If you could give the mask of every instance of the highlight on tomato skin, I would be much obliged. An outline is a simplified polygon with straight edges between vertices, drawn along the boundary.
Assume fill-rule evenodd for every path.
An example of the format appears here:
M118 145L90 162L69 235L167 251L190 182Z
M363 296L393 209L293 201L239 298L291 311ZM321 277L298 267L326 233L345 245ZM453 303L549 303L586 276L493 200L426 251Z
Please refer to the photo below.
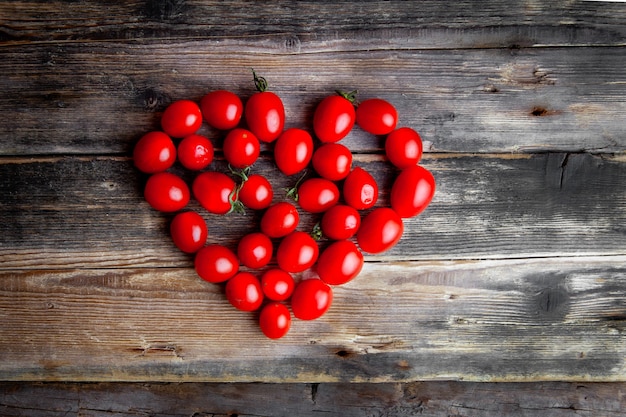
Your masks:
M175 162L177 154L175 145L170 137L163 132L154 131L145 134L139 140L135 146L133 152L133 161L136 168L145 173L155 173L164 171L171 167Z
M190 100L178 100L169 105L165 110L161 119L161 124L163 131L173 138L182 138L189 135L194 134L200 129L203 119L200 107L194 102Z
M360 250L352 241L346 240L341 240L333 243L326 248L319 256L316 270L322 280L330 285L342 285L354 279L361 271L364 264L364 258Z
M272 302L265 305L262 309L259 318L259 325L265 336L271 339L278 339L284 337L290 329L292 320L291 318L291 314L287 306L279 302Z
M431 172L419 165L414 165L402 170L395 180L392 186L390 201L392 207L400 217L405 218L415 217L426 209L432 200L434 196L436 186L435 179Z
M263 302L264 297L261 286L260 280L253 274L249 272L239 272L226 282L225 291L226 297L230 304L239 310L244 311L254 311L260 308Z
M333 292L330 286L318 278L310 278L302 281L297 285L292 295L291 300L292 310L295 317L301 320L314 320L319 318L327 312L332 305L333 297Z
M402 127L395 130L388 135L385 141L385 154L391 163L398 168L403 169L418 164L423 154L423 144L420 136L414 129L407 127Z
M170 225L170 232L174 243L180 250L186 253L194 253L203 247L208 236L208 229L203 217L195 211L187 211L179 213L175 216Z
M398 120L398 113L394 106L386 100L377 98L372 98L363 101L359 104L356 110L356 123L360 128L369 133L376 135L385 135L391 133L396 127Z
M213 283L219 283L227 281L235 275L239 270L239 261L235 253L228 248L218 244L210 244L200 249L196 254L194 264L197 274L206 281Z
M373 254L378 254L387 251L397 244L401 238L404 230L402 219L392 208L385 207L381 207L375 209L363 218L357 236L357 242L361 249L365 252Z
M150 176L145 186L144 192L144 196L147 202L155 209L162 212L174 212L183 209L188 203L190 199L190 192L188 187L184 180L176 175L169 172L160 172Z

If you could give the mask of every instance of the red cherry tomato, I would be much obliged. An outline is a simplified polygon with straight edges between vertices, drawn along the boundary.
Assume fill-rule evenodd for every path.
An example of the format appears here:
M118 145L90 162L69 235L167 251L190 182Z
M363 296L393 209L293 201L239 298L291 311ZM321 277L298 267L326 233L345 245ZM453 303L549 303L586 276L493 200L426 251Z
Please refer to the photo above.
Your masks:
M322 217L320 226L324 236L333 240L339 240L348 239L355 235L361 225L361 219L359 212L351 206L338 204L327 210Z
M402 170L394 182L391 191L391 207L397 212L400 217L405 218L414 217L423 211L430 204L435 192L435 180L431 172L419 165L414 165Z
M225 289L226 299L236 308L243 311L254 311L261 307L263 300L263 293L259 279L254 275L248 272L239 272L227 281Z
M377 201L378 197L378 186L376 181L370 173L361 167L355 167L345 179L343 187L343 196L347 204L359 210L367 209L373 207Z
M235 199L233 194L236 185L233 179L221 172L207 171L198 175L192 184L193 194L200 204L204 208L211 213L218 214L225 214L231 211L232 203Z
M353 127L355 122L355 111L353 103L347 98L341 95L337 95L324 98L315 109L313 123L314 131L319 140L323 142L336 142L346 137Z
M214 149L210 140L203 136L194 134L186 137L178 144L178 159L185 168L192 170L200 170L206 168L212 162L214 154Z
M216 90L207 94L201 99L200 106L205 121L211 126L221 130L228 130L236 127L239 123L243 113L243 104L240 98L235 94L229 91L221 90Z
M272 238L279 238L287 235L295 230L299 222L299 214L296 207L292 204L287 202L279 202L269 207L263 215L261 219L260 227L262 232Z
M358 247L352 242L348 240L341 240L332 243L320 254L317 265L317 272L322 280L330 285L342 285L354 279L360 272L364 263L364 259L362 254Z
M320 279L305 279L299 283L294 290L291 300L292 310L295 317L302 320L313 320L322 316L331 306L333 298L333 293L331 287Z
M146 134L140 138L135 147L133 153L133 160L136 167L141 171L145 173L154 173L164 171L171 167L174 163L176 159L176 149L172 140L168 135L162 132L154 131Z
M382 99L372 98L364 101L359 104L356 110L356 123L366 132L376 135L386 135L393 131L396 127L398 119L398 113L394 106L388 102Z
M350 172L352 165L352 153L346 146L336 143L326 143L313 152L312 163L316 172L322 177L332 181L338 181L344 179Z
M235 168L245 168L255 163L260 153L260 145L258 140L253 133L245 129L238 128L230 131L224 140L223 149L225 159Z
M285 336L289 331L291 324L291 315L288 308L283 304L276 302L265 305L261 311L259 318L259 324L262 331L268 338L274 339L278 339Z
M234 276L239 271L239 263L236 255L231 250L224 246L216 244L212 244L204 247L197 252L195 258L195 269L198 275L203 279L212 283L220 283L226 281Z
M190 193L187 184L179 177L174 174L167 172L160 172L150 176L145 186L144 195L147 202L156 210L164 212L172 212L180 210L186 206L190 198Z
M301 183L298 189L298 202L301 208L306 211L312 213L320 213L325 211L337 204L340 194L339 190L335 183L323 178L310 178Z
M241 264L249 268L257 269L267 265L272 258L273 250L273 246L272 242L268 236L262 233L255 232L246 235L239 241L237 253Z
M239 200L242 203L247 207L254 210L260 210L269 207L273 199L273 189L270 182L263 176L258 174L253 174L248 176L248 179L243 184L238 194Z
M292 175L304 170L311 160L313 152L313 140L310 134L305 130L294 128L284 130L277 140L274 149L274 156L276 164L280 171L287 175Z
M175 138L182 138L189 135L194 134L199 130L202 124L202 114L200 108L195 102L188 100L180 100L174 102L167 107L164 112L161 121L161 125L165 133Z
M206 223L201 215L193 211L188 211L177 214L172 221L170 227L170 231L173 241L178 248L184 252L189 253L195 253L204 246L208 235L208 231Z
M423 146L421 138L415 130L407 127L402 127L391 132L386 138L385 147L386 156L392 164L399 168L405 168L413 165L417 165L421 158L423 150Z
M293 273L302 272L311 267L317 260L319 253L319 249L316 241L307 233L300 231L295 231L283 238L278 247L276 257L277 262L279 267L285 271Z
M361 249L366 252L374 254L383 252L393 247L400 239L404 230L403 222L399 215L393 210L387 207L384 207L375 209L363 218L361 225L357 234L357 241Z
M264 273L261 278L261 283L264 294L269 299L276 301L283 301L288 299L291 295L295 286L295 282L291 274L279 268L273 268Z
M258 77L253 73L258 92L252 95L247 102L244 109L245 119L249 129L255 134L260 141L267 142L272 142L277 139L283 130L285 121L285 112L283 103L279 96L272 92L266 91L267 84L264 78Z

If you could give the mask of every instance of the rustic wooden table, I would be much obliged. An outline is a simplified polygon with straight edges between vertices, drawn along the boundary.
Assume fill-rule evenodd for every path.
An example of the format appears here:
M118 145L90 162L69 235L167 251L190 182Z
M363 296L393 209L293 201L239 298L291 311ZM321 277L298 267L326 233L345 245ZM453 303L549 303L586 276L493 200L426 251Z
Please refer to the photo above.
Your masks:
M0 415L185 415L297 415L472 416L477 415L626 416L626 4L617 2L565 1L541 2L454 2L419 1L266 2L189 0L119 1L0 1L0 221ZM314 105L336 89L358 89L360 98L382 97L399 109L400 123L420 131L427 149L422 164L433 172L439 185L433 203L421 216L406 221L403 240L384 256L367 256L363 273L351 283L335 288L335 302L328 314L314 322L295 321L287 338L271 342L259 332L255 317L232 309L219 286L201 281L193 270L193 258L176 251L167 234L169 217L154 212L141 197L145 178L134 169L130 155L140 135L158 127L160 113L172 100L201 98L208 90L229 89L245 99L253 93L250 67L262 74L285 103L288 127L310 128ZM380 204L388 204L390 182L396 174L382 155L383 140L355 130L344 142L355 152L355 164L372 170L382 188ZM252 228L259 215L221 217L207 215L211 240L233 247L241 233ZM295 180L276 174L268 147L254 170L271 176L277 190ZM203 128L219 149L220 133ZM225 168L219 154L214 169Z

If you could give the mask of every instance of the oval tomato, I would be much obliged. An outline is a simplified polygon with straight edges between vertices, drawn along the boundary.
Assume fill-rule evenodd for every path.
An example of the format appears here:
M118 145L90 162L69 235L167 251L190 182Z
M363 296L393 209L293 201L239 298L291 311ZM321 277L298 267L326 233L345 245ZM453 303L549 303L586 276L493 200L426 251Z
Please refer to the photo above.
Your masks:
M294 128L285 130L278 138L274 148L274 156L277 167L286 175L293 175L303 170L310 162L313 152L313 140L310 134L305 130Z
M320 279L311 278L301 281L294 290L291 300L292 310L295 317L302 320L313 320L318 318L328 311L332 303L333 297L333 293L331 287Z
M390 162L395 166L402 169L413 165L417 165L421 158L423 150L423 146L421 138L415 130L407 127L402 127L391 132L387 137L385 143L385 153Z
M239 263L236 255L231 250L224 246L216 244L211 244L202 248L196 253L195 260L195 269L198 275L203 279L212 283L220 283L226 281L234 276L239 271Z
M176 215L170 225L170 231L173 241L178 248L184 252L189 253L195 253L204 246L208 235L208 231L206 223L201 215L193 211L187 211Z
M232 203L235 199L233 195L236 185L233 179L226 175L220 172L206 171L197 176L192 185L193 194L200 204L204 208L211 213L218 214L225 214L231 211L232 207Z
M393 131L396 127L398 119L398 115L397 111L393 105L382 99L375 98L362 101L356 109L356 123L366 132L376 135L385 135Z
M147 202L155 209L162 212L172 212L180 210L186 206L190 198L190 193L187 184L179 177L174 174L167 172L160 172L150 176L145 186L144 195Z
M199 130L202 124L202 115L200 107L194 102L189 100L180 100L174 102L167 107L164 112L161 119L161 124L163 131L172 137L177 138L182 138L189 135L194 134Z
M277 139L283 130L285 121L285 112L283 103L279 96L272 92L266 91L267 83L265 79L256 75L253 70L254 79L258 92L252 95L247 102L244 109L245 119L248 127L257 137L260 141L267 142L272 142Z
M360 272L364 263L364 258L358 247L352 242L348 240L341 240L332 243L320 254L317 265L317 272L322 280L330 285L342 285L354 279Z
M371 212L363 219L357 235L357 241L361 249L366 252L374 254L380 253L390 249L399 241L402 236L404 229L403 223L401 218L392 208L385 207L375 209Z
M310 178L301 183L298 189L298 195L297 200L301 208L306 211L312 213L321 213L336 205L339 200L340 195L339 190L335 183L323 178Z
M247 272L239 272L227 281L225 289L226 299L236 308L243 311L254 311L261 307L263 300L263 295L259 279L251 273Z
M258 174L253 174L248 176L247 180L243 184L238 194L239 201L249 208L255 210L260 210L269 207L272 202L274 193L271 183L263 176Z
M214 155L214 149L210 140L203 136L194 134L185 137L178 145L178 158L181 164L186 168L192 170L200 170L206 168L212 162Z
M312 163L315 171L322 177L332 181L338 181L344 179L350 172L352 165L352 153L346 146L336 143L328 143L321 146L313 152Z
M320 225L323 235L332 240L339 240L348 239L355 235L359 228L361 223L361 218L359 212L353 207L346 205L338 204L327 210L322 217Z
M263 215L261 219L260 227L262 232L272 238L279 238L287 235L295 230L299 222L299 214L296 207L292 204L287 202L279 202L269 207Z
M264 273L261 278L261 283L264 294L269 299L276 301L283 301L288 299L291 295L295 286L295 282L291 274L279 268L273 268Z
M302 272L311 267L317 260L319 253L319 249L316 241L307 233L300 231L295 231L284 237L280 243L277 250L276 259L279 267L285 271L293 273Z
M172 140L168 135L162 132L155 131L148 133L141 137L134 148L133 155L134 165L141 171L145 173L155 173L165 171L173 165L176 159L176 149Z
M370 173L361 167L355 167L345 179L343 187L343 196L347 204L358 210L368 209L374 206L378 198L378 186L376 181Z
M273 244L269 237L262 233L256 232L245 235L239 242L237 252L240 263L249 268L256 269L266 266L272 258L273 250Z
M249 166L255 163L259 156L260 152L260 146L259 141L253 133L245 129L237 128L230 131L224 140L223 149L225 159L229 162L232 167L241 169Z
M276 302L265 305L261 311L259 318L259 324L262 331L268 338L274 339L278 339L285 336L289 331L291 324L291 314L288 308L283 304Z
M235 94L229 91L223 90L216 90L207 94L201 99L200 106L205 121L211 126L221 130L228 130L236 127L239 123L243 113L243 104L240 98Z
M431 172L419 165L416 165L403 169L395 180L392 187L390 200L392 208L397 212L400 217L405 218L414 217L423 211L429 204L433 198L435 191L435 180Z
M324 98L317 106L314 113L313 125L315 134L320 141L325 142L336 142L346 137L353 127L355 122L355 111L353 103L348 99L341 95L335 95Z

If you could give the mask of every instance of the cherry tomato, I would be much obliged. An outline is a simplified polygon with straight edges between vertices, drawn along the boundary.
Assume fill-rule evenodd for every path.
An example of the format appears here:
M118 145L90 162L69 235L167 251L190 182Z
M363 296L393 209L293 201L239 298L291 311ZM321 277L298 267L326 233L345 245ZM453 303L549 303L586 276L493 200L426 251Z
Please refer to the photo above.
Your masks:
M324 98L315 109L313 123L314 131L319 140L323 142L336 142L346 137L353 127L355 122L355 111L353 103L347 98L341 95L335 95Z
M261 307L263 300L263 295L259 279L251 273L247 272L239 272L227 281L225 289L226 299L236 308L243 311L254 311Z
M430 171L419 165L414 165L402 170L394 182L392 187L390 200L391 206L398 214L401 218L407 218L415 216L422 212L430 203L434 195L436 186L434 177Z
M233 195L236 185L233 179L221 172L210 171L206 171L197 176L192 185L193 194L200 204L204 208L211 213L218 214L225 214L231 211L232 203L235 199Z
M319 249L316 241L307 233L300 231L294 231L282 239L277 250L276 259L279 267L285 271L295 273L304 271L312 266L317 260L319 253Z
M317 272L322 280L330 285L342 285L354 279L360 272L364 263L364 258L358 247L352 242L348 240L341 240L332 243L320 254L317 265Z
M175 138L182 138L189 135L194 134L199 130L202 124L202 114L200 108L195 102L188 100L180 100L172 103L166 108L161 119L161 125L165 133Z
M383 252L393 247L401 239L404 228L401 217L392 209L387 207L381 207L373 210L363 219L357 235L357 241L361 249L366 252L374 254Z
M325 212L321 220L320 226L324 236L333 240L341 240L351 238L359 229L361 222L361 218L359 212L353 207L346 205L339 204L332 207Z
M356 109L356 123L366 132L376 135L386 135L393 131L396 127L398 119L398 115L397 111L393 105L382 99L375 98L362 101Z
M340 194L339 190L335 183L323 178L310 178L301 183L298 189L298 201L301 208L306 211L312 213L321 213L336 205L339 200Z
M262 216L260 226L262 232L272 238L279 238L287 235L295 230L299 222L299 214L296 207L292 204L287 202L280 202L270 206Z
M277 139L283 130L285 121L285 112L283 103L279 96L272 92L266 91L267 84L264 78L258 77L253 73L258 92L252 95L247 102L244 109L245 119L249 129L255 134L260 141L267 142L272 142Z
M392 164L399 168L405 168L413 165L417 165L421 158L423 150L423 146L421 138L416 131L408 127L402 127L391 132L386 138L385 147L386 156Z
M201 99L200 106L205 121L211 126L221 130L228 130L236 127L239 123L243 113L243 104L240 98L235 94L229 91L221 90L216 90L207 94Z
M374 206L378 198L378 186L373 176L367 171L360 167L355 167L345 179L343 187L343 196L347 204L359 210L367 209Z
M273 268L264 273L261 278L261 283L264 294L269 299L276 301L283 301L288 299L291 295L295 286L295 282L291 274L279 268Z
M321 146L313 152L312 163L315 171L322 177L332 181L338 181L344 179L350 172L352 165L352 153L346 146L336 143L328 143Z
M203 279L212 283L220 283L226 281L234 276L239 271L239 264L236 254L224 246L216 244L211 244L202 248L196 253L195 260L195 269L198 275Z
M178 159L185 168L192 170L200 170L206 168L212 162L214 154L214 149L210 140L203 136L195 134L186 137L178 144Z
M302 320L313 320L322 316L331 306L333 298L333 293L331 287L320 279L311 278L301 281L294 290L291 300L292 310L295 317Z
M273 189L270 182L263 176L258 174L253 174L248 176L248 179L243 184L238 194L239 200L247 207L254 210L260 210L269 207L273 199Z
M245 129L239 128L230 131L224 140L223 149L225 159L235 168L245 168L255 163L260 153L260 145L258 140L253 133Z
M170 227L170 231L173 241L178 248L184 252L189 253L195 253L204 246L208 235L208 231L206 223L201 215L193 211L188 211L177 214L172 221Z
M291 315L288 308L283 304L276 302L265 305L261 311L259 318L259 324L262 331L268 338L274 339L278 339L285 336L289 331L291 324Z
M257 269L267 265L272 258L273 250L273 244L269 237L262 233L256 232L245 235L239 242L237 252L240 263L249 268Z
M274 156L276 164L280 171L287 175L292 175L304 170L311 160L313 152L313 140L310 134L305 130L294 128L284 130L277 140L274 149Z
M153 173L165 171L173 165L176 159L176 149L172 140L168 135L162 132L154 131L146 134L140 138L135 147L133 153L133 160L136 167L141 171L145 173Z
M190 193L187 184L179 177L174 174L167 172L160 172L150 176L145 186L144 195L147 202L156 210L164 212L172 212L180 210L186 206L190 198Z

